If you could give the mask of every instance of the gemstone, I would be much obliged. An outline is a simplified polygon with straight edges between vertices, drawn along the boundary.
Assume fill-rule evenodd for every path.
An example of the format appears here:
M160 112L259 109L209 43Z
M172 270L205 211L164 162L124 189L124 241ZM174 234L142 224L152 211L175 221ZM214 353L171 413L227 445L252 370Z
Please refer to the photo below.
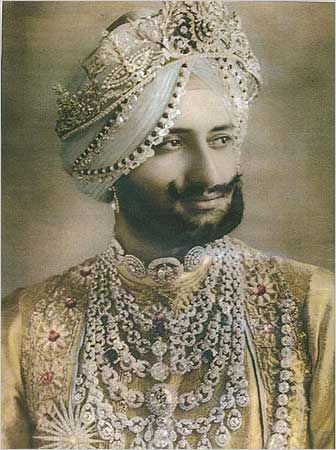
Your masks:
M158 315L153 321L153 332L158 335L161 336L167 335L166 334L167 332L165 323L165 319L163 315Z
M215 440L216 444L220 447L226 447L230 439L230 435L229 431L225 425L221 425L219 429L217 431L215 435Z
M282 420L277 420L274 426L274 431L278 433L285 434L288 430L288 425L286 421Z
M166 344L160 340L156 340L158 341L155 341L151 348L154 355L159 356L157 357L163 356L166 352L168 348Z
M291 367L291 359L289 358L282 358L281 361L281 367L287 369Z
M108 317L107 315L103 315L102 317L101 315L101 321L104 326L106 326L108 322Z
M59 339L60 335L57 331L53 330L50 330L48 336L48 340L51 342L55 342Z
M169 369L167 365L161 362L157 362L159 363L154 364L151 369L151 377L158 381L164 381L169 375Z
M291 376L291 372L288 370L282 370L280 373L280 379L286 381L284 380L289 380Z
M266 292L266 287L263 285L258 285L257 288L256 294L259 296L261 296L265 294Z
M267 448L274 449L284 448L286 444L286 440L284 436L280 434L277 433L272 435L271 436L268 442Z
M210 363L214 360L214 356L212 351L210 350L205 350L202 355L202 360L206 363Z
M68 309L72 309L76 307L77 303L77 302L75 298L69 297L65 302L65 304Z
M283 347L281 351L281 355L286 358L290 358L292 355L292 350L288 347Z
M288 401L288 396L285 394L280 394L278 397L278 403L280 406L284 406L287 405Z
M104 353L104 357L110 362L113 363L117 361L119 357L119 355L117 351L113 349L109 349Z
M285 393L289 391L289 384L287 382L283 382L279 384L279 390L281 393Z
M276 418L282 420L283 420L287 419L288 415L288 412L286 408L284 407L278 407L276 411Z
M249 399L247 391L243 390L239 392L236 398L237 405L241 407L243 407L247 406Z
M227 424L230 429L234 431L240 428L240 427L242 423L242 419L240 411L236 409L232 409L227 420Z

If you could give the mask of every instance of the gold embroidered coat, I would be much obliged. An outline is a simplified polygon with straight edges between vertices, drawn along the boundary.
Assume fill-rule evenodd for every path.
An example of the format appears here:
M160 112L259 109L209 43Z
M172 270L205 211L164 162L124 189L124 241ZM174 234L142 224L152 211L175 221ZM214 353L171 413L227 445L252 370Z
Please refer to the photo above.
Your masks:
M246 336L246 369L249 386L250 404L243 410L243 426L233 433L229 444L229 448L264 448L272 431L272 419L277 402L276 376L279 370L279 357L276 338L279 316L279 287L277 281L277 273L281 273L290 288L296 303L295 319L296 325L292 368L295 380L295 390L289 398L290 428L289 448L333 448L333 398L333 331L332 292L333 278L329 272L312 266L278 258L270 258L250 248L244 264L245 274L247 323ZM2 448L36 448L44 444L35 437L37 423L49 414L48 410L51 400L58 404L61 399L67 401L80 362L79 351L85 330L88 293L95 257L84 263L29 289L19 289L3 303L2 320L3 360L2 364L3 434ZM188 287L197 285L207 271L209 261L205 262L196 272L182 274L175 285L174 302L186 301ZM155 287L147 280L139 280L129 276L120 267L120 274L126 287L139 298L153 295ZM176 376L169 382L183 392L198 381L199 373L186 377ZM216 398L197 409L197 414L202 415L215 403ZM179 412L186 417L195 417L195 412ZM141 380L137 388L146 388L147 380Z

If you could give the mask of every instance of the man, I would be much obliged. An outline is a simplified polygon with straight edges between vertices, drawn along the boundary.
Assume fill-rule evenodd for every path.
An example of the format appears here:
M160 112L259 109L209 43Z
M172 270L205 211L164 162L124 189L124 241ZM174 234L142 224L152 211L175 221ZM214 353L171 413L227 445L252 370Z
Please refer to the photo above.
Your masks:
M74 94L60 88L58 133L63 140L63 161L81 190L101 201L110 201L116 213L115 237L104 253L7 300L4 310L4 421L5 447L13 448L332 448L332 341L329 275L318 268L267 256L225 236L241 222L243 207L241 185L240 148L246 131L248 106L260 87L259 66L235 15L231 15L221 3L178 2L165 4L160 11L120 18L109 28L98 49L83 63L88 76Z

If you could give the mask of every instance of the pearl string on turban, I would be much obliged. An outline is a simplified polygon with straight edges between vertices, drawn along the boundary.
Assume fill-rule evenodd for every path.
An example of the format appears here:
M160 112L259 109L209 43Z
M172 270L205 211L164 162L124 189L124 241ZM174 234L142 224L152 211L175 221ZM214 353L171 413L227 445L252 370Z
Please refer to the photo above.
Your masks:
M200 78L223 99L224 105L233 107L235 124L240 131L236 144L240 147L242 137L246 130L248 105L257 94L261 82L259 65L250 48L246 36L241 32L239 20L235 14L230 14L220 1L204 2L166 2L161 10L148 16L125 22L107 31L99 47L83 64L87 75L75 94L61 88L55 88L59 95L58 106L59 118L56 129L62 141L62 156L65 168L74 178L80 190L100 201L109 201L110 195L108 190L122 175L126 174L154 155L155 148L174 125L174 121L178 115L181 96L185 93L189 77L193 74Z

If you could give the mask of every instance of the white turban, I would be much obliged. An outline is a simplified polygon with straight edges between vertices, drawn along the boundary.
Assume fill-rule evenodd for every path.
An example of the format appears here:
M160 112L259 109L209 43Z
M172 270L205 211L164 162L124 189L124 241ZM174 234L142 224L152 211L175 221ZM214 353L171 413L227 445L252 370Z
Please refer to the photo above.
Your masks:
M128 157L135 149L139 148L155 128L165 112L174 94L181 70L182 65L188 62L188 76L192 73L201 79L222 98L225 106L232 105L239 114L247 115L247 109L248 103L255 94L259 85L258 73L248 70L244 65L244 58L236 52L224 59L219 57L214 58L195 53L178 58L170 58L156 73L154 78L142 88L130 110L127 111L127 117L124 125L119 127L112 135L111 139L106 140L94 156L90 165L90 170L113 166L116 162ZM65 169L73 175L74 162L80 158L83 152L96 137L114 112L113 108L110 113L105 115L88 126L79 127L77 131L64 139L62 143L62 155ZM111 181L110 177L96 176L86 184L80 177L74 177L80 190L100 201L109 201L110 197L108 189L122 174L121 172ZM106 52L106 46L104 42L96 52L99 58L102 52ZM151 20L148 16L144 21L145 25ZM243 92L240 85L242 81L245 88ZM111 32L117 35L118 27ZM255 59L254 64L257 72L258 66ZM87 80L79 87L86 86ZM125 40L125 30L121 36ZM222 61L226 61L225 68ZM178 2L184 5L187 2ZM223 77L223 69L226 75ZM101 78L101 73L97 72Z

